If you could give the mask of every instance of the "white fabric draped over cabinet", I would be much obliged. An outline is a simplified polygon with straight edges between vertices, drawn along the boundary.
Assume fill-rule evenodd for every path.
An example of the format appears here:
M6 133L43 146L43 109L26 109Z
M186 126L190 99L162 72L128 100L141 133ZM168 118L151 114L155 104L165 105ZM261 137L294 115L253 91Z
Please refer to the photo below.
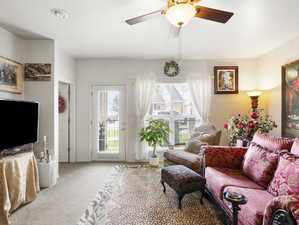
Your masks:
M144 125L144 121L146 116L150 109L152 102L152 98L153 92L155 85L155 78L154 74L149 74L147 75L138 77L135 84L135 101L136 105L137 127L137 132L136 138L137 136L136 145L136 159L140 161L143 161L148 160L148 152L145 143L141 143L139 139L139 134L140 130Z
M205 67L204 65L202 71L200 74L188 76L187 80L193 104L194 107L201 119L200 124L204 124L209 123L210 111L211 106L212 88L212 81L211 77L207 71L206 65Z

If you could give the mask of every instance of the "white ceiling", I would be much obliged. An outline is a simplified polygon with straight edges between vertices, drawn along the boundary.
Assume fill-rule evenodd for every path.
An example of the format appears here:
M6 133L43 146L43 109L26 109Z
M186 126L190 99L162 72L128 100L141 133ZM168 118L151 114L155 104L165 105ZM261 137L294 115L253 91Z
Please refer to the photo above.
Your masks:
M170 58L178 55L178 40L169 37L169 24L163 16L134 26L127 25L123 20L137 16L162 8L166 2L162 0L40 0L1 0L0 15L0 23L12 28L19 27L26 37L32 32L57 40L62 47L72 55L76 57L103 57L154 58ZM183 54L184 58L248 58L258 56L299 35L299 0L203 0L200 4L206 6L223 10L231 11L235 13L231 21L224 25L200 19L194 19L183 29L182 36ZM61 20L49 14L52 8L63 8L71 14L68 20Z

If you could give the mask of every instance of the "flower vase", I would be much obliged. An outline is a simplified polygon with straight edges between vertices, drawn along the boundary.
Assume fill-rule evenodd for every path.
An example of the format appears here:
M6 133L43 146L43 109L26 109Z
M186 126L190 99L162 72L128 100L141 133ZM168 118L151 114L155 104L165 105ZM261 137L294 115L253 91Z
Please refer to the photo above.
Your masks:
M244 140L238 139L237 138L236 145L238 147L248 147L249 143L249 142Z
M236 144L237 147L243 147L243 140L239 139L237 139Z

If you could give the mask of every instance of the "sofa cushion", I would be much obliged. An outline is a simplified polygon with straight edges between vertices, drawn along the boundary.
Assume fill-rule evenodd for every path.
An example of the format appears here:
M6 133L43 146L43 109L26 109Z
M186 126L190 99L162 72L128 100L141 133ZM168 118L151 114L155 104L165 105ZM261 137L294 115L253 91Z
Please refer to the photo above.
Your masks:
M299 139L297 138L296 138L293 144L291 149L291 153L296 155L299 156Z
M201 148L203 145L207 145L207 143L201 141L197 138L193 138L189 139L189 140L186 145L185 151L196 154L199 154L201 152Z
M269 150L275 151L284 150L288 150L290 151L292 147L292 145L294 141L293 139L290 139L278 137L272 137L266 136L257 132L256 133L253 138L252 142L253 142Z
M268 188L268 191L272 194L276 196L285 195L299 195L299 157L293 154L287 152L281 155L278 166L273 179L270 184Z
M204 146L202 147L205 157L205 165L208 167L227 168L239 170L242 168L242 164L247 148L241 147L221 146Z
M263 223L263 219L264 211L266 207L271 201L274 197L274 196L269 193L265 190L252 189L248 188L244 188L229 186L224 189L224 192L236 192L242 194L247 197L248 201L247 204L240 206L241 210L239 212L239 220L245 225L260 225ZM230 203L224 200L225 207L228 211L229 210L231 205Z
M164 157L168 160L177 165L183 165L195 171L200 173L201 171L201 160L199 156L199 155L184 151L175 150L173 151L168 151L164 153Z
M257 189L264 189L264 188L255 183L245 176L240 170L236 170L224 168L217 168L207 167L205 173L205 177L207 181L207 187L212 191L216 198L222 200L223 198L223 191L225 187L230 186L244 187L248 188Z
M269 184L272 179L278 164L279 154L274 152L271 152L257 145L251 144L248 150L245 155L243 165L243 173L251 179L257 183L265 188L267 188Z

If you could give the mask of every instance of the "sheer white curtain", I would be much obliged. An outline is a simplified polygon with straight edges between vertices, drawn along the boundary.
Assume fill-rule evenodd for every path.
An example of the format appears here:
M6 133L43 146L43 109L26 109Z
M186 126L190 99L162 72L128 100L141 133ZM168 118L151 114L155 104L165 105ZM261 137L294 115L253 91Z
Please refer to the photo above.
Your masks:
M190 91L191 96L194 107L196 110L201 119L200 124L205 124L209 123L210 111L211 104L212 90L212 80L207 70L207 66L203 64L202 69L202 70L199 74L193 75L189 75L187 79L188 84Z
M155 78L154 74L149 74L147 75L138 77L135 84L135 97L136 107L137 125L137 129L136 136L137 134L136 147L136 159L140 161L144 161L148 159L148 152L145 143L140 143L139 134L140 130L144 125L144 121L146 116L150 109L152 102L152 98L153 92L155 85Z

